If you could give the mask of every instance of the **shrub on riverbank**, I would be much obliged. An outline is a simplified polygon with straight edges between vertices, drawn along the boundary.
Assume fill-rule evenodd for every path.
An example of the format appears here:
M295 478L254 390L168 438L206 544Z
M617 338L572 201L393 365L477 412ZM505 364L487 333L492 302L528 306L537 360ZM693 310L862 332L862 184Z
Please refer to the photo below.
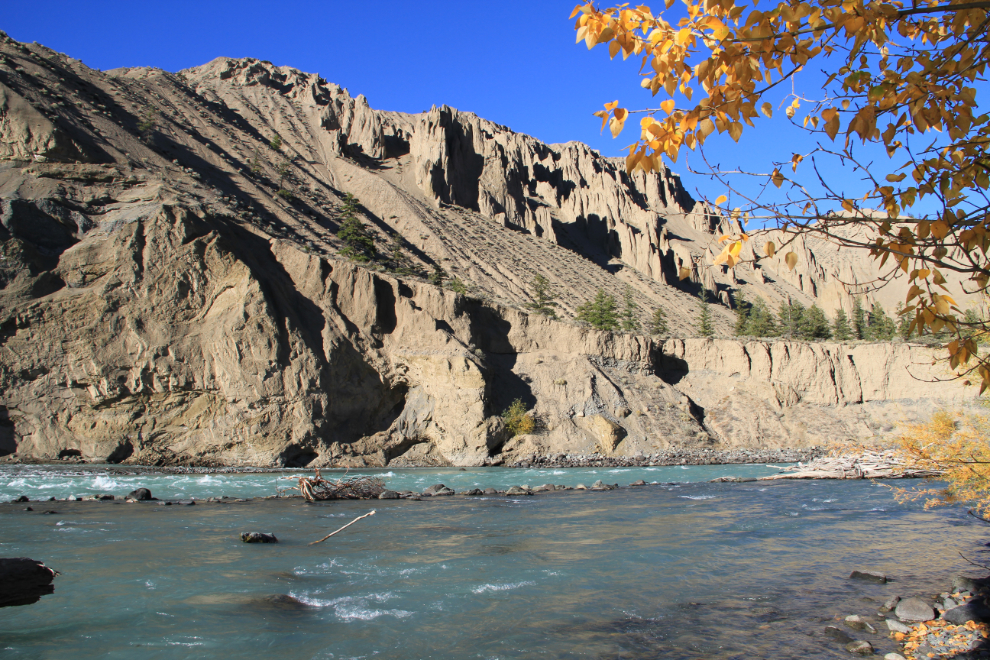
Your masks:
M898 444L910 460L913 467L940 470L945 474L939 479L948 483L945 488L895 489L900 500L925 499L926 508L953 503L967 503L972 505L975 514L985 518L990 511L990 417L986 414L938 411L927 423L909 425L897 440Z
M502 414L505 425L513 437L530 433L534 430L535 424L533 417L527 414L528 410L522 400L517 398L512 403Z

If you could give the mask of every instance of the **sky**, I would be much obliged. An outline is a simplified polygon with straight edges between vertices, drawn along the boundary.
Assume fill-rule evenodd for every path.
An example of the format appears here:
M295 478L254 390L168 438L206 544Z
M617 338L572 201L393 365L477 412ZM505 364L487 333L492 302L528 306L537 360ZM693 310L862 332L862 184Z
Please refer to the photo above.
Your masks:
M205 63L219 56L256 58L318 74L349 89L351 95L364 94L373 108L416 113L444 104L485 118L549 143L579 140L608 156L620 156L638 136L638 121L630 120L624 133L614 140L592 113L614 99L627 108L657 107L660 102L638 86L639 61L609 60L607 50L576 44L570 12L575 3L556 0L481 2L436 0L426 3L384 0L374 3L292 0L270 3L247 0L168 1L163 3L99 1L9 0L0 4L0 28L19 41L41 43L99 69L132 66L152 66L172 71ZM813 144L780 120L759 122L756 129L748 129L737 146L726 134L709 137L706 155L726 169L770 172L769 161L789 161L793 151L808 151ZM726 190L688 169L705 167L697 156L684 151L672 170L680 174L692 196L714 199ZM811 73L797 80L798 90L810 95L820 94L821 77ZM839 187L853 187L854 175L833 171Z

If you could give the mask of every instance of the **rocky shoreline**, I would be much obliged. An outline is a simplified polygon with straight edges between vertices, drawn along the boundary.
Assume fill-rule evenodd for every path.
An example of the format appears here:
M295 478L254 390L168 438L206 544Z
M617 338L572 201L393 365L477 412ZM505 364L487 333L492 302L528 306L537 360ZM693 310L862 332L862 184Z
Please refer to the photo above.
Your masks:
M827 451L823 446L798 449L735 449L727 450L674 448L647 455L628 457L593 454L582 455L572 454L534 455L517 460L505 461L500 454L490 458L481 467L524 468L615 467L642 467L696 465L721 465L810 462L826 455ZM276 466L224 466L206 465L152 466L94 463L74 457L67 460L47 461L10 456L0 458L0 465L27 465L64 468L72 466L100 465L125 475L156 474L213 474L268 473L304 470L308 468ZM358 469L374 469L460 467L456 465L439 466L434 464L410 465L405 463L400 466L370 467ZM348 466L330 466L331 469L342 469Z
M882 604L869 612L835 617L835 624L826 626L822 635L832 644L839 644L852 655L874 656L896 645L897 650L883 654L884 660L927 660L931 658L983 659L990 658L990 605L986 602L990 594L990 577L973 577L961 575L953 579L950 589L937 595L900 596L908 591L902 587L890 590ZM883 574L870 571L853 571L848 579L896 585L897 581Z
M827 451L823 446L798 449L733 449L729 450L709 449L693 449L673 448L647 455L628 457L603 456L599 454L581 455L561 454L532 456L518 460L502 463L500 456L493 457L486 465L514 468L625 467L641 467L695 465L715 465L808 462L826 455Z

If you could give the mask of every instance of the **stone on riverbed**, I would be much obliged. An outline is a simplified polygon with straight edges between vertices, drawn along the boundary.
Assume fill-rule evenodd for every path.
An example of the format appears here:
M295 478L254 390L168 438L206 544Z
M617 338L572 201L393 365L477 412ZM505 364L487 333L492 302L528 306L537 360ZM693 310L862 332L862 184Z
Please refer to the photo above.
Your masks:
M878 583L883 584L887 582L888 580L887 576L882 573L873 571L861 571L855 570L849 575L850 579L856 579Z
M379 494L378 498L383 500L388 499L400 499L400 496L398 492L389 490L386 490Z
M497 495L498 493L497 489L492 488L488 488L484 489L484 495Z
M519 486L511 486L505 493L506 496L532 496L533 494L530 490L525 490Z
M868 622L858 615L852 615L845 617L845 624L855 630L864 630L873 634L876 634L876 629Z
M251 532L242 532L240 536L243 543L278 543L278 541L274 534L269 533Z
M899 596L892 596L886 600L880 609L881 612L888 612L894 610L899 601L901 600Z
M642 486L647 485L645 481L641 479L640 479L631 483L630 482L630 486Z
M974 600L960 606L947 610L942 614L942 618L950 623L957 625L963 625L969 621L973 621L979 623L985 623L990 622L990 609L985 602Z
M958 576L952 580L953 591L968 591L974 594L987 590L990 585L990 578L974 578L966 576Z
M895 608L895 613L898 618L903 621L918 622L928 621L935 618L935 614L933 608L919 598L907 598L900 601Z
M824 631L825 636L835 640L841 643L849 643L854 639L844 631L835 626L827 626Z
M463 492L462 494L466 496L480 496L484 494L484 492L478 488L474 488Z
M859 655L874 655L874 650L871 644L867 641L863 640L848 643L845 648L848 652Z
M888 628L891 632L896 633L900 633L907 634L911 632L911 628L905 624L895 619L887 618L885 621Z

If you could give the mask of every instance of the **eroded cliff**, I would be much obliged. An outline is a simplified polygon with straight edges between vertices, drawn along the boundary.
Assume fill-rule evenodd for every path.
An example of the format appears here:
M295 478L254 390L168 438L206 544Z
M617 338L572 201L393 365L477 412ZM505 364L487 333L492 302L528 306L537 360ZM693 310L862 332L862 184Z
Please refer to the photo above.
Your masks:
M0 59L0 455L24 460L71 458L147 464L268 465L478 465L548 454L646 455L664 448L803 447L838 440L868 441L881 436L894 420L923 415L935 404L967 395L960 383L923 384L940 373L928 349L900 344L841 345L664 338L593 331L568 319L599 287L618 296L630 285L643 322L657 304L667 309L673 336L689 336L696 320L700 282L727 302L740 289L810 301L848 298L828 247L806 242L806 271L733 273L705 267L720 221L688 196L673 173L627 176L619 164L579 144L547 145L467 113L440 106L418 116L383 112L318 76L253 60L221 59L176 75L148 68L99 72L43 47L2 39ZM343 194L354 193L382 251L397 246L402 258L360 266L339 257L338 231ZM526 313L531 278L547 276L560 302L561 322ZM532 409L538 426L532 434L509 439L498 414L519 397ZM468 296L432 285L420 274L440 266L469 286ZM732 312L715 305L715 325L727 336ZM696 281L681 283L674 275L681 265L693 268Z

